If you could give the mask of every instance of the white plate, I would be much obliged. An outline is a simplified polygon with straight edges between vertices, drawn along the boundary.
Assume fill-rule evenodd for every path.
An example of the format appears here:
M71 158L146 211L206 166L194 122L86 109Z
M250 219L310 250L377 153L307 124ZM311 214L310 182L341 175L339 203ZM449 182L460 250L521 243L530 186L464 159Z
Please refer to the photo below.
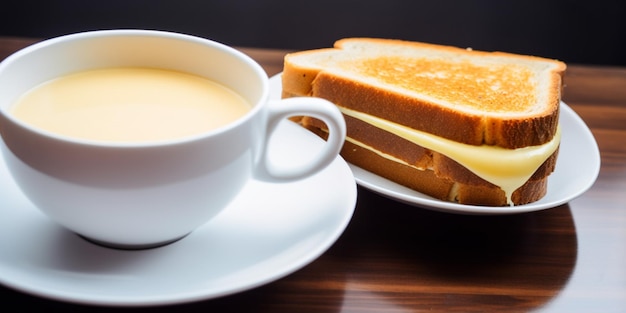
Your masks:
M350 164L356 180L359 185L387 197L412 205L439 211L466 214L483 214L488 215L521 213L542 210L558 206L568 202L582 194L592 186L598 176L600 168L600 156L597 144L590 130L581 118L565 103L561 103L560 123L562 130L562 139L556 168L548 180L548 190L546 196L534 203L511 207L494 207L466 205L443 201L420 193L381 177L356 166ZM271 99L280 98L282 87L280 80L280 73L270 79Z
M350 168L339 156L328 168L313 176L295 183L273 184L252 180L228 209L180 241L161 248L137 251L124 251L105 248L89 243L54 223L33 207L10 178L3 160L0 160L0 283L25 292L49 298L77 303L132 306L180 303L217 297L253 288L281 278L307 265L328 249L342 233L352 216L356 202L356 185ZM272 140L273 155L279 158L302 159L314 153L323 142L316 136L290 122L283 122Z

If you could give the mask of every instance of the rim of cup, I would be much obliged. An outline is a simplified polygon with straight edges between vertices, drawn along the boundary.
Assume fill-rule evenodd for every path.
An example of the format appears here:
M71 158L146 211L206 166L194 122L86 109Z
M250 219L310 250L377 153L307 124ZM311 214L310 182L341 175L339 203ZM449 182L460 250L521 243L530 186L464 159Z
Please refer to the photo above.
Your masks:
M0 104L0 113L7 119L23 128L46 138L75 144L92 146L126 148L156 147L181 144L204 139L233 129L244 123L261 110L261 103L268 101L269 93L269 79L264 69L253 59L241 51L222 43L209 39L181 33L166 31L134 29L116 29L114 30L98 30L75 33L47 39L33 44L15 52L0 62L0 76L5 75L5 71L20 59L39 50L50 46L65 44L69 42L90 39L98 39L116 37L148 37L189 42L205 46L210 49L218 50L225 53L233 55L253 70L254 74L258 76L262 91L259 97L250 103L251 109L236 120L220 127L200 133L177 138L151 141L119 142L98 141L62 135L32 126L15 117L8 111L16 99L12 99L10 104Z

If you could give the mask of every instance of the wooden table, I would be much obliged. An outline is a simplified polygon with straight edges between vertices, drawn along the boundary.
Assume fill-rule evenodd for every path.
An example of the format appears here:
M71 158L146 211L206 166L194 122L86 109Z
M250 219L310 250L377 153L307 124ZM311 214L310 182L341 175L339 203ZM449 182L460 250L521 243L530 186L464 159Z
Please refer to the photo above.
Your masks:
M560 207L532 213L506 216L469 216L440 213L401 204L360 188L355 214L346 231L330 249L313 263L282 279L252 290L221 298L194 303L146 309L152 312L167 312L181 310L204 312L446 312L525 311L552 312L626 312L626 68L570 65L565 80L567 85L564 99L586 122L595 136L601 150L602 166L598 180L590 190L580 197ZM0 297L4 308L106 311L111 309L63 303L35 297L0 286ZM270 75L280 72L285 51L242 49L262 64ZM0 59L35 41L16 38L0 38Z

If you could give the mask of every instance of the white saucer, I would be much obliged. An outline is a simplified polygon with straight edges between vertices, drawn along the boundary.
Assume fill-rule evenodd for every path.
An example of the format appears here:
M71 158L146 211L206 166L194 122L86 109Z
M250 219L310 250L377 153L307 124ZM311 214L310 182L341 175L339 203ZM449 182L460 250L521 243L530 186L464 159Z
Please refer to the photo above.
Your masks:
M531 212L555 207L568 202L581 195L591 187L599 174L600 166L600 156L598 147L592 133L582 119L565 103L561 103L560 123L562 130L562 137L557 165L554 173L549 177L547 195L540 200L531 204L509 207L494 207L465 205L439 200L410 189L381 177L356 166L349 164L359 185L377 193L407 204L439 211L464 214L474 214L495 215ZM280 98L282 87L279 74L270 79L270 98Z
M138 306L179 303L218 297L253 288L281 278L307 265L328 249L342 233L352 216L356 203L356 185L350 168L339 156L328 168L309 178L293 183L279 184L251 181L242 193L227 210L183 239L167 246L150 250L126 251L105 248L89 243L54 223L33 207L10 178L3 160L0 162L0 283L31 294L64 301L89 304ZM283 122L272 140L273 156L301 159L314 153L323 141L316 136L290 122Z

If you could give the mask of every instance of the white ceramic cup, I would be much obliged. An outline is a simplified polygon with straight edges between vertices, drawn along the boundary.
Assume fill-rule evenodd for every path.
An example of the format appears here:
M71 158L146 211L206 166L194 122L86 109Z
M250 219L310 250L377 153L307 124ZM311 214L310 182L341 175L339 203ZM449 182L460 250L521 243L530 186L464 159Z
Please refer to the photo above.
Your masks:
M267 180L290 180L301 179L322 169L336 158L345 137L345 123L337 108L325 100L313 98L297 98L269 102L269 80L261 66L239 51L209 40L175 33L140 30L109 30L73 34L44 41L22 49L0 62L0 133L2 137L4 158L13 177L28 198L51 219L82 236L101 244L124 248L142 248L159 246L180 239L216 215L232 201L251 178ZM104 143L66 137L31 127L12 116L9 110L18 97L42 82L76 71L121 66L141 66L177 70L202 76L226 85L247 99L254 106L250 112L227 126L191 137L152 143ZM292 115L309 115L325 120L331 135L317 157L310 162L289 164L274 164L267 158L266 143L279 122Z

